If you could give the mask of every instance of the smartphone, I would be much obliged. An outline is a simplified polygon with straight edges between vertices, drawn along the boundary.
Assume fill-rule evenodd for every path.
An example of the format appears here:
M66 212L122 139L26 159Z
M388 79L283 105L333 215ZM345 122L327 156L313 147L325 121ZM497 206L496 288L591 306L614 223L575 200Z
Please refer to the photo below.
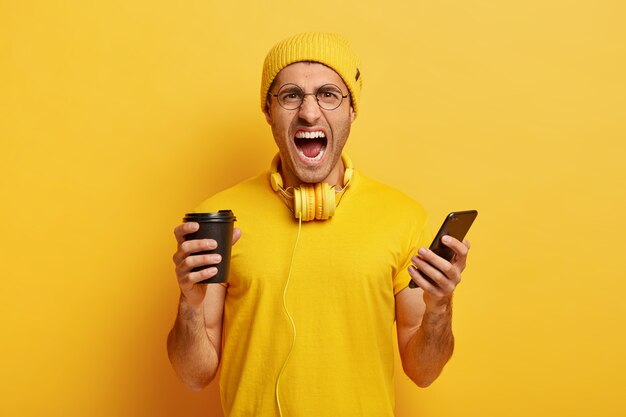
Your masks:
M433 252L448 261L452 260L454 254L453 250L446 246L441 241L441 239L445 234L453 237L462 242L464 238L478 214L477 210L469 210L467 211L459 211L449 213L440 228L429 248ZM434 285L436 285L433 281L418 270L419 274ZM409 285L410 288L416 288L419 286L412 280L410 280Z

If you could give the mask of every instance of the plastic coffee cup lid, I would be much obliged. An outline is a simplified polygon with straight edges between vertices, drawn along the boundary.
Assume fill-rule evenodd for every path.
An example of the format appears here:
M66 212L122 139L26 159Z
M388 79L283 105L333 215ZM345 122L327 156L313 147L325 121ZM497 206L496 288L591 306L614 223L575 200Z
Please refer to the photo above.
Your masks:
M231 210L219 210L218 212L206 213L189 213L185 214L184 221L207 222L232 222L236 221L236 218Z

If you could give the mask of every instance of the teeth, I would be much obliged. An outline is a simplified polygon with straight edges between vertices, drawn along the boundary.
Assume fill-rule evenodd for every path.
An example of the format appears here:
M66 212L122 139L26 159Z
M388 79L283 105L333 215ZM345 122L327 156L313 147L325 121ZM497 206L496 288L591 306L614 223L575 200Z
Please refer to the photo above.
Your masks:
M325 138L325 134L321 131L309 132L302 131L298 131L295 135L296 138L304 139Z

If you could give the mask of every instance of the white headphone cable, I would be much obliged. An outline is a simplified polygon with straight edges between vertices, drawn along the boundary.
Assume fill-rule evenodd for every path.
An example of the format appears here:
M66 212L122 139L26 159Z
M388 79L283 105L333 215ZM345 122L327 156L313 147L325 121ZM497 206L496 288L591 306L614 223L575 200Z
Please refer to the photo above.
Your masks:
M290 349L277 378L275 389L275 395L280 417L283 416L278 392L279 388L280 379L295 345L296 335L296 329L294 321L287 308L286 301L286 294L292 272L293 264L301 230L302 220L301 213L298 213L298 231L293 250L287 278L283 292L283 307L289 319L292 326L292 341Z

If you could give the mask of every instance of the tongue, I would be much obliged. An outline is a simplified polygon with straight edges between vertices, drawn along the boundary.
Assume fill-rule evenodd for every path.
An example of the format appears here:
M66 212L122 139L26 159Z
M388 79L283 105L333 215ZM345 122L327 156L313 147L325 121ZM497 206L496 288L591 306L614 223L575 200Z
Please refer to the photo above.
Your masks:
M303 151L304 155L310 158L315 158L321 151L323 146L323 142L321 140L313 139L306 140L300 141L299 146L302 151Z

